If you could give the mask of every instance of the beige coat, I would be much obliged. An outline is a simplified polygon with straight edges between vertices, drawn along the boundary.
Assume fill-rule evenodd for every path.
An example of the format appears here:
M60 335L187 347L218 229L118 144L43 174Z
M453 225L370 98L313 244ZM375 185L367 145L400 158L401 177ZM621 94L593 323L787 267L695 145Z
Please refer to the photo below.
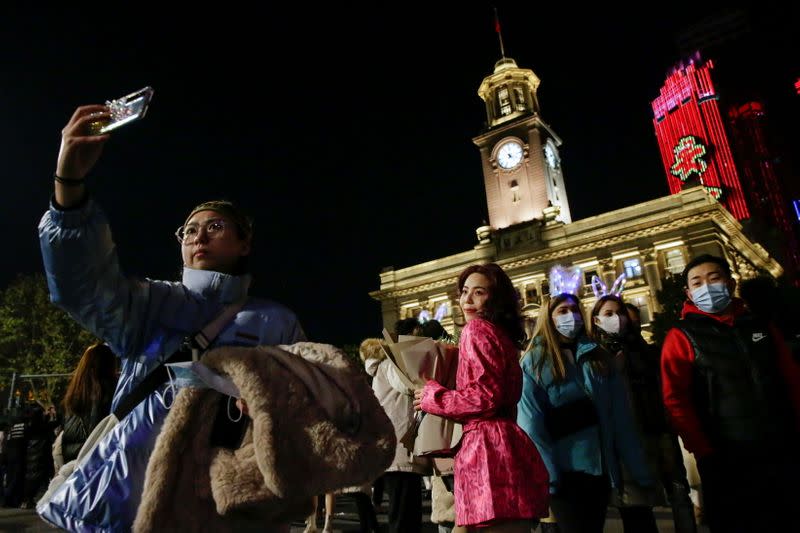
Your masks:
M196 532L270 531L277 524L304 517L311 511L311 496L370 482L379 476L391 462L396 443L391 423L376 400L363 373L333 346L310 343L298 343L292 346L251 348L225 347L214 349L202 359L206 366L231 378L247 404L252 421L240 447L234 450L209 446L210 435L221 394L211 389L186 388L179 393L159 435L147 468L145 488L134 525L134 532L167 531ZM325 382L327 391L341 389L359 414L360 424L348 430L334 424L298 375L279 362L287 351L314 362L335 377L331 383Z
M434 474L431 478L431 482L432 486L431 491L431 522L438 524L455 524L455 500L453 492L449 492L441 476L449 476L452 480L454 469L454 458L433 458L433 468Z
M414 457L411 452L413 448L415 433L413 398L413 391L405 387L397 375L398 371L392 362L385 356L379 339L367 339L362 343L360 351L367 373L373 377L372 386L375 395L391 421L394 428L397 441L394 459L386 472L410 472L428 476L431 472L431 464L429 459L422 457Z

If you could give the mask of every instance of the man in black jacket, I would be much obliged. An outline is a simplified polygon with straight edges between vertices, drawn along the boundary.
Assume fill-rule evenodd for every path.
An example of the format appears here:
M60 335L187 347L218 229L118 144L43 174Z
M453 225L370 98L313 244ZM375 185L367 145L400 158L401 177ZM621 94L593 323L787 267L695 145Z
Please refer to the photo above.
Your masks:
M798 531L800 522L793 508L797 499L797 479L800 475L800 464L797 458L800 429L800 366L792 357L778 329L752 313L741 299L734 297L736 282L726 261L716 256L702 255L689 262L684 271L687 297L679 324L668 332L662 350L662 384L664 400L671 422L681 437L687 450L695 455L704 493L704 512L711 532L764 531Z

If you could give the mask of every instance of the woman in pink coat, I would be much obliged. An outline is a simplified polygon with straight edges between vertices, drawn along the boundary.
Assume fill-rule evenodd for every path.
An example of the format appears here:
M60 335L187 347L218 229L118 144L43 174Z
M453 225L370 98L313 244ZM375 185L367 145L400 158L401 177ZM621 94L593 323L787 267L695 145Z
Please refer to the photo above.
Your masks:
M460 303L466 322L460 338L459 359L455 390L448 390L435 381L429 381L424 388L415 392L415 408L463 423L464 434L455 458L455 500L457 525L487 531L528 532L540 518L548 516L548 474L537 450L533 443L516 423L516 405L521 396L522 376L519 361L519 350L525 336L516 291L504 271L497 264L471 265L460 274L458 281Z

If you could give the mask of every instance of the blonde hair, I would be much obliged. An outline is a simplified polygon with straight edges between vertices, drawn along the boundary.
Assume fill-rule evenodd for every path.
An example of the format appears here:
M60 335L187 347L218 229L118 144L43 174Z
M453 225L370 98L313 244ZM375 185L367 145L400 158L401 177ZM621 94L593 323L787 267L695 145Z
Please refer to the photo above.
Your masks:
M561 347L561 336L556 329L552 317L553 310L563 302L570 300L575 304L583 320L585 329L586 322L582 305L578 296L570 293L563 293L554 297L544 296L533 334L533 338L527 350L532 348L538 339L542 349L541 357L534 367L538 379L541 379L542 370L547 364L552 368L553 381L557 383L566 380L567 365L570 364ZM589 361L596 374L605 375L608 370L608 361L606 352L598 345L598 349L592 350Z

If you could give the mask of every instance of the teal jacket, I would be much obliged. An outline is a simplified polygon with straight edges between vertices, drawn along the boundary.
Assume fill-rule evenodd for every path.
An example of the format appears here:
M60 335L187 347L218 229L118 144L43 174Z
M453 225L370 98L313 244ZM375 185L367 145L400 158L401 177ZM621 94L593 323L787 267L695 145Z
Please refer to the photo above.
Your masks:
M567 365L565 381L554 383L552 368L548 365L543 366L540 378L535 369L542 356L543 348L540 337L534 339L533 347L524 354L521 363L523 371L523 391L518 406L517 422L535 443L547 468L550 478L550 492L555 493L559 485L561 472L574 471L597 475L607 474L613 487L621 488L621 469L622 463L641 486L652 486L654 482L648 467L640 440L635 427L625 387L616 371L611 367L607 376L596 375L588 361L588 355L599 346L584 335L578 338L575 357L576 365ZM552 438L544 421L557 407L564 406L586 397L588 392L596 409L598 422L556 439Z

